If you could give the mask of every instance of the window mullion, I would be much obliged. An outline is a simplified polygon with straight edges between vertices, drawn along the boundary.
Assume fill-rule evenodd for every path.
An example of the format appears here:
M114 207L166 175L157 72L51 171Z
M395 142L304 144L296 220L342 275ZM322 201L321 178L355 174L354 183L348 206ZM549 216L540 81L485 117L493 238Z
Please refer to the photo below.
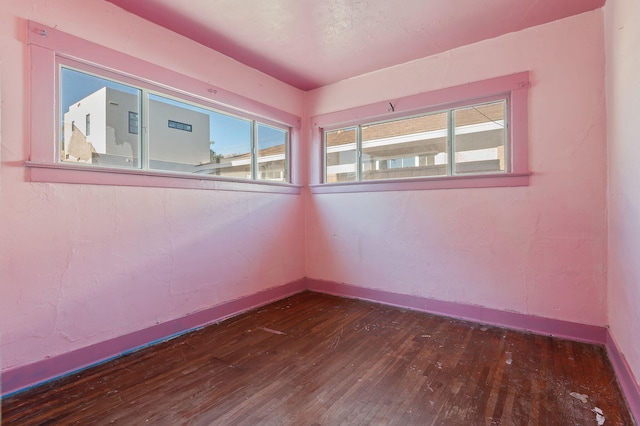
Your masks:
M504 155L503 153L504 169L505 173L512 173L513 161L512 163L511 155L510 120L510 114L511 108L510 101L510 97L503 100L503 107L505 112L504 117L504 129L505 129L503 137Z
M454 161L455 157L454 152L455 145L454 136L454 114L452 109L447 111L447 175L452 176L454 175Z
M251 179L256 180L258 176L258 127L255 120L251 120L251 125L252 129L251 130Z
M291 163L292 159L291 150L291 129L287 131L285 142L285 166L284 164L285 170L285 182L291 183L292 181L291 170L292 172Z
M148 133L150 119L149 116L149 92L145 88L141 89L141 96L139 108L140 108L139 115L139 127L140 125L139 134L139 142L140 156L139 154L140 167L144 170L150 170L149 157L149 131Z
M362 130L359 124L356 129L356 181L362 181L362 165L363 167L362 160Z
M323 128L322 130L323 147L322 170L322 183L327 183L327 178L328 152L327 137L327 133Z

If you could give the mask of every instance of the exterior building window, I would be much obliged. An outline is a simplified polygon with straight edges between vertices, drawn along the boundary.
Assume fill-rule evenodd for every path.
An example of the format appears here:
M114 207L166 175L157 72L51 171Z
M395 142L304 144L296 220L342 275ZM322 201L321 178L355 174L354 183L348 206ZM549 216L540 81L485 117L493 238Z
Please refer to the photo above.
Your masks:
M168 127L174 129L186 131L188 132L192 132L192 125L174 121L172 120L168 120Z
M85 125L86 133L85 131L86 136L89 136L91 133L90 128L91 130L91 125L90 114L86 114L85 121L86 124Z
M135 134L137 135L139 131L138 130L139 123L138 118L138 114L137 112L129 111L128 114L128 132L131 134Z

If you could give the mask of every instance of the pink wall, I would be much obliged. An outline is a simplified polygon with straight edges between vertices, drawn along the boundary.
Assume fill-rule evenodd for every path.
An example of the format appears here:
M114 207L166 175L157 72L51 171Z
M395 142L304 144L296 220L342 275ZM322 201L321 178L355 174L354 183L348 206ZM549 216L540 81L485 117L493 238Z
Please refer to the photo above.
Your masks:
M640 58L637 53L640 40L640 28L636 25L640 18L640 6L636 0L609 0L605 8L607 63L608 154L609 162L608 185L609 272L608 289L608 308L611 333L635 375L637 386L640 390L640 171L637 162L640 157L640 147L638 143L640 107Z
M37 183L29 183L23 163L28 157L28 48L26 44L26 20L32 20L143 59L296 115L302 115L304 93L166 30L142 20L100 0L27 0L18 2L0 1L0 64L2 103L0 226L2 284L0 288L0 322L2 326L2 370L9 370L187 315L224 302L297 280L304 276L304 231L303 198L295 195L180 189Z
M307 276L362 287L593 325L607 325L607 269L605 68L603 12L599 10L390 68L304 93L175 34L126 13L102 0L26 0L19 2L0 2L0 66L2 102L0 221L0 323L2 327L2 370L9 370L130 333ZM296 115L312 116L522 71L530 71L529 114L529 165L533 175L529 187L331 194L295 195L157 188L29 183L22 162L28 158L28 49L24 42L27 18L160 65ZM640 204L626 195L637 185L633 165L624 161L636 152L632 140L631 98L612 82L609 88L611 115L620 126L612 134L610 188L611 266L609 316L614 334L639 376L640 351L633 332L640 327L637 261L640 237L632 213ZM311 183L320 146L293 146L297 160L296 182ZM623 48L609 63L609 71L624 72L634 59ZM623 81L630 87L638 80L630 72ZM610 38L618 37L616 25L608 25Z
M529 187L307 195L307 276L352 285L594 325L606 325L606 120L605 115L603 14L600 10L489 40L317 89L307 94L307 115L312 116L517 72L529 70L532 86L529 93L529 167L533 174ZM318 158L321 146L310 146L311 165ZM319 172L311 166L310 180Z

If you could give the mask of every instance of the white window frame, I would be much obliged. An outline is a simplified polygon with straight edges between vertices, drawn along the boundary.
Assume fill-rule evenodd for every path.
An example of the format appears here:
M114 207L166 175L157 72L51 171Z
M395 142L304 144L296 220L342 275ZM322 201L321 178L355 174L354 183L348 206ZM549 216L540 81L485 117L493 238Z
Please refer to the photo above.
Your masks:
M528 169L528 104L529 76L527 71L509 75L406 97L312 117L312 144L320 149L312 154L316 155L312 162L319 169L312 171L312 182L310 186L312 193L335 193L404 190L415 190L492 187L527 186L531 174ZM505 120L508 124L505 151L505 171L489 173L468 174L373 180L346 182L326 183L326 161L325 132L349 127L358 129L362 126L406 118L431 113L466 107L493 101L505 98L507 105ZM356 153L358 174L360 176L361 163L359 158L362 149L358 140Z
M31 112L30 129L31 153L25 164L29 169L30 180L36 182L48 182L206 189L299 194L302 186L292 182L292 164L291 145L300 138L300 118L294 115L136 58L30 21L28 26L29 34L28 39L31 55ZM251 180L209 175L197 175L144 168L134 169L71 164L60 161L60 107L59 103L60 83L59 73L62 66L92 75L109 79L167 97L242 118L272 126L288 131L286 171L289 182L277 182L266 180ZM144 115L139 120L141 133L145 134Z

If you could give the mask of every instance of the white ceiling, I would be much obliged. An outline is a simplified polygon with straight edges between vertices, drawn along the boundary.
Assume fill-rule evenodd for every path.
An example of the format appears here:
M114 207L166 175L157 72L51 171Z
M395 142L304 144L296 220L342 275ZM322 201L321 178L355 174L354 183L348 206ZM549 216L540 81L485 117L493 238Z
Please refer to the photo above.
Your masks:
M602 7L606 0L178 0L106 0L135 14L185 36L300 89L308 90L362 74L434 54L465 45Z

